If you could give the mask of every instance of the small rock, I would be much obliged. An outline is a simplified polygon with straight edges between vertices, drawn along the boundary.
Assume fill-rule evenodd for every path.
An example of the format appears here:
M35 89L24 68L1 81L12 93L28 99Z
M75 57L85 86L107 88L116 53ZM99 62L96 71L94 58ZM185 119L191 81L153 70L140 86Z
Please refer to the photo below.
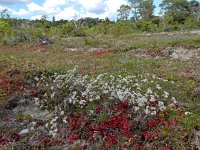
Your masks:
M21 135L29 133L29 129L24 129L20 131L19 135Z

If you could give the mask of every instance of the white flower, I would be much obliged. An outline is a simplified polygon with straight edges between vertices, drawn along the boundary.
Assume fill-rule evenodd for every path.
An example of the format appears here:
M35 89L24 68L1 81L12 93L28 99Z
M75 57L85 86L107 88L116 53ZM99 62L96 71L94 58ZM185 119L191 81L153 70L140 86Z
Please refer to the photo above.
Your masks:
M159 84L156 84L156 87L159 91L161 88Z
M147 98L146 97L142 97L137 99L138 106L142 107L146 105L144 104L147 103Z
M49 126L48 122L47 124L46 122L45 127L48 128Z
M142 82L146 82L144 83L148 82L148 79L143 79Z
M98 100L100 100L100 96L98 94L95 99Z
M107 90L102 91L103 94L108 94L110 92Z
M84 100L82 100L78 103L81 105L86 105L86 101Z
M155 95L151 95L151 97L149 101L151 102L155 102L156 100L154 96Z
M60 115L64 115L64 111L61 111Z
M120 89L117 93L118 98L122 101L124 100L124 94Z
M56 133L51 130L50 129L49 134L52 135L54 137L58 134Z
M183 114L188 115L193 114L190 112L186 112Z
M48 96L46 92L43 96L46 97Z
M156 115L156 111L151 111L150 114L152 115Z
M51 99L53 99L55 95L55 93L54 91L51 95Z
M146 93L148 94L152 94L153 93L151 89L152 88L148 88Z
M166 98L170 97L169 96L169 93L165 91L164 92L163 96Z
M54 133L57 133L58 131L57 127L56 129L53 130Z
M39 98L35 98L34 101L35 99L35 105L38 106L40 105Z
M39 78L37 77L34 78L36 79L34 80L39 81Z
M136 111L137 111L141 108L135 106L134 109Z
M65 117L62 119L64 123L69 123L67 121L67 117Z
M146 106L146 109L144 110L145 114L149 114L150 113L149 108L149 106Z
M158 105L160 110L163 110L167 108L165 107L163 102L159 101L158 100Z

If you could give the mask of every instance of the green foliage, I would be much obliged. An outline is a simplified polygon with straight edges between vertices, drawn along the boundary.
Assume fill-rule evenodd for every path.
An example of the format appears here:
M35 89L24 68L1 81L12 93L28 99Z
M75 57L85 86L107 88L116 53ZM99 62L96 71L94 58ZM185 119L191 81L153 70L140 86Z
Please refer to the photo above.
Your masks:
M158 26L150 21L148 21L140 20L136 22L137 31L138 30L142 32L157 32L158 30Z
M200 27L200 21L194 20L196 19L189 18L185 20L184 25L184 29L188 30L193 29L199 29Z
M5 21L4 20L0 20L0 39L1 39L5 36L9 36L11 34L12 30L11 26Z
M121 36L119 35L129 34L133 32L133 30L135 27L134 23L130 22L131 21L127 22L123 21L119 21L117 22L110 27L109 33L115 36Z
M146 21L150 21L153 17L153 14L155 7L154 3L153 5L153 0L147 0L149 1L144 1L141 3L140 3L138 11L142 19Z
M117 10L119 18L119 20L128 20L129 14L130 16L131 7L128 5L123 5L125 4L121 5L119 9Z

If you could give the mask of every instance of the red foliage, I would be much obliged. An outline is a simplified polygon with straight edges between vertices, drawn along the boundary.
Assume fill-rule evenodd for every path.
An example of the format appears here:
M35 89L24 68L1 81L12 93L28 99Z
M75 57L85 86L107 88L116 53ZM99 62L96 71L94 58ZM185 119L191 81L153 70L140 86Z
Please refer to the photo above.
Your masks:
M59 140L54 140L53 143L55 145L60 145L62 142Z
M103 106L101 105L97 105L95 109L97 113L99 113L103 110Z
M106 50L102 50L96 51L96 55L103 55L111 53L111 51L104 49Z
M150 102L150 106L154 106L153 107L158 105L158 101L153 101L155 102Z
M80 136L77 134L73 134L69 136L68 139L68 143L71 144L75 141L79 139Z
M40 140L45 143L49 143L51 139L49 138L51 137L44 137Z
M153 139L157 139L158 137L155 133L147 132L140 132L140 134L144 136L147 140Z
M20 139L20 135L18 133L14 133L11 137L15 140L14 141L18 142Z
M167 146L169 145L166 145L162 147L161 150L169 150L171 149Z
M147 124L149 128L150 126L150 128L155 126L159 124L158 123L157 121L148 121Z
M177 125L179 121L176 117L174 120L173 118L173 120L168 122L168 126L169 128L173 127Z
M37 97L38 95L38 93L34 92L32 92L30 96L33 97Z
M110 145L117 144L117 140L116 136L110 133L110 134L105 137L105 142L107 143L104 143L105 147L109 148L112 146Z
M4 93L2 94L5 94L7 96L10 92L10 80L6 79L0 79L0 91Z

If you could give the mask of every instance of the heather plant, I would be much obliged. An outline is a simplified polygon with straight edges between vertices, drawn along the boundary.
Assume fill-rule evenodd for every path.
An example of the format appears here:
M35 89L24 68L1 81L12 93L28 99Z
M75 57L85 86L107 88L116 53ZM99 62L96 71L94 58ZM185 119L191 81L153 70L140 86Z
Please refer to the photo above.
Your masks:
M176 86L174 82L158 77L154 74L147 73L142 75L113 75L104 73L95 76L85 75L79 75L77 67L64 74L54 73L49 74L45 73L39 75L35 77L37 91L31 94L36 106L43 110L49 110L50 114L42 123L32 119L31 115L24 115L22 111L18 114L18 118L21 123L29 122L28 129L24 129L19 133L12 134L4 132L1 136L1 146L7 147L11 144L19 142L22 133L29 131L33 134L38 141L38 145L30 144L32 140L28 138L28 145L35 148L45 148L53 146L64 146L72 149L77 147L85 149L102 148L106 149L139 148L164 148L175 147L169 143L174 139L167 140L177 129L176 127L179 123L190 131L196 124L196 116L189 112L178 108L178 101L174 98L172 93L167 91L164 86L166 82L170 86ZM188 118L193 118L193 122L187 123ZM182 134L175 136L180 140ZM157 144L162 140L162 144ZM33 130L37 134L32 133Z

